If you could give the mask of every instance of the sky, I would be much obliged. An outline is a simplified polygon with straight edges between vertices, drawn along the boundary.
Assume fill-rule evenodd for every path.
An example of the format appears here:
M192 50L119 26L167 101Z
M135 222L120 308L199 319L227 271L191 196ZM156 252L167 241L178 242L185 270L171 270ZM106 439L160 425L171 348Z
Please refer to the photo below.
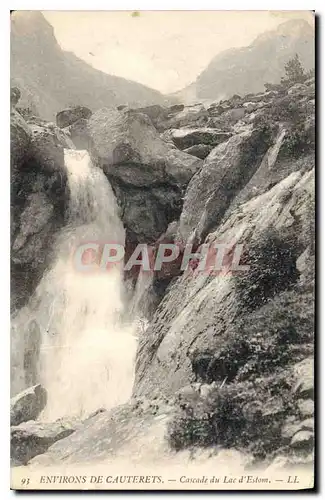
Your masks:
M303 18L313 24L313 14L307 11L143 11L139 12L121 11L42 11L47 20L53 25L56 38L63 49L71 51L94 67L104 72L136 81L165 93L172 93L193 82L200 73L218 53L229 48L249 45L262 32L276 28L281 23L293 18Z

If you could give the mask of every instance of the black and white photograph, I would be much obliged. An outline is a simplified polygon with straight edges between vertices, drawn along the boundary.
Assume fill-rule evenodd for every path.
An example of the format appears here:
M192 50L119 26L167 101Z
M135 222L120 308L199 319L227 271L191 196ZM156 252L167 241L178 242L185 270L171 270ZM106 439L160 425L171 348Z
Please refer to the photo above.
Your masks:
M285 491L315 488L314 384L315 350L315 38L316 11L306 10L93 10L84 10L15 10L10 13L10 482L11 490L202 491Z

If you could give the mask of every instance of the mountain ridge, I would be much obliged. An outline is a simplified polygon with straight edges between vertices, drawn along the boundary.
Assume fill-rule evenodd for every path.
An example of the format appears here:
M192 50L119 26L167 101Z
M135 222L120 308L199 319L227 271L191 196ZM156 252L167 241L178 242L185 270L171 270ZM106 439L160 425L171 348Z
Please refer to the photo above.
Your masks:
M169 103L168 97L163 96L160 92L133 81L104 73L92 67L72 53L62 50L55 37L54 29L41 13L37 11L16 11L11 16L11 86L17 86L21 92L20 106L31 107L34 112L43 118L53 120L57 112L67 107L77 105L83 105L89 107L93 112L100 108L127 104L131 106L138 106Z
M289 59L298 54L304 67L308 70L314 67L315 49L314 29L308 22L302 19L297 19L284 22L275 29L263 33L257 36L250 45L238 48L231 48L221 52L215 56L206 68L199 75L196 80L183 89L171 95L185 102L193 102L199 100L218 100L230 97L235 94L244 95L250 93L257 93L263 91L265 83L279 83L281 78L284 74L284 66Z

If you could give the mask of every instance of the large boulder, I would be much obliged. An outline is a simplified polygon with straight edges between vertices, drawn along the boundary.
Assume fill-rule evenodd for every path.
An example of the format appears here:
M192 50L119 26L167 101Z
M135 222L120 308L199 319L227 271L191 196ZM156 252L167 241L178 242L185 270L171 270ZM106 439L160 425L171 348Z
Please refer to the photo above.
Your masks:
M212 227L217 227L232 199L245 185L256 171L264 154L270 145L271 136L263 129L255 129L246 131L233 137L216 147L205 160L203 166L191 180L189 184L185 195L183 209L180 219L180 239L185 242L195 230L198 238L203 240Z
M61 130L53 124L39 125L31 123L29 125L32 134L31 147L31 153L34 162L41 165L44 170L50 174L56 171L60 171L65 170L61 167L64 165L64 148L69 148L74 147L67 135Z
M170 128L188 127L191 126L195 127L200 126L206 126L209 116L208 111L202 103L199 103L183 107L183 110L175 114L171 114L169 119L166 123L165 129Z
M210 128L206 127L207 128L187 128L175 129L171 130L171 138L176 146L180 149L183 150L192 146L202 144L213 146L217 146L219 144L228 140L231 136L230 132L225 132Z
M169 116L169 109L163 107L159 105L150 105L152 106L141 107L134 110L138 113L142 113L148 116L155 127L159 131L164 129L165 123Z
M121 208L123 221L127 230L127 240L135 242L154 242L160 234L166 230L168 223L178 217L180 213L182 194L188 182L201 165L201 160L180 151L161 139L158 133L147 116L138 112L127 110L118 111L105 108L95 113L88 122L88 130L92 145L91 154L94 162L102 168L112 185Z
M92 111L88 108L83 106L78 106L70 108L60 111L56 116L56 123L58 127L63 128L67 127L73 123L81 119L88 119L92 115Z
M178 185L186 185L201 164L193 158L169 147L167 143L162 140L146 115L126 110L120 112L110 109L104 108L93 115L89 121L88 127L90 135L93 141L93 154L97 163L101 165L105 173L110 177L115 177L133 186L151 186L167 182Z
M39 384L38 384L21 392L11 399L10 404L10 419L11 425L17 426L23 422L36 419L44 408L46 404L47 400L47 394L45 389Z
M35 456L43 454L48 448L56 442L67 437L75 431L78 426L77 423L60 421L47 423L48 422L41 422L29 421L11 427L10 431L11 435L11 453L10 451L12 465L16 466L20 465L24 465Z
M152 401L144 399L119 406L109 411L105 411L88 419L71 434L55 443L43 454L36 456L30 462L30 466L47 466L63 464L85 464L91 462L99 462L105 459L125 459L130 460L130 450L133 462L140 462L144 459L161 458L163 450L168 452L165 434L170 409L165 401ZM154 438L154 446L151 445Z

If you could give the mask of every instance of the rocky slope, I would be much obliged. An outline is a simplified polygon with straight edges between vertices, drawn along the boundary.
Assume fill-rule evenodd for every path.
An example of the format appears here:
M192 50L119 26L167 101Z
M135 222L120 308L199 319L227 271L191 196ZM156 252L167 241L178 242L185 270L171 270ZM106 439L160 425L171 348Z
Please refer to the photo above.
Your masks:
M314 30L308 22L303 20L291 20L280 25L276 30L264 33L256 38L252 44L247 47L228 50L217 55L208 66L198 77L196 81L187 88L177 93L177 97L184 100L188 94L195 100L213 100L217 98L223 99L236 94L243 95L249 93L261 92L266 82L275 84L279 83L284 71L284 64L297 53L306 69L314 68L315 48Z
M53 28L38 11L16 11L11 16L11 85L19 87L22 93L20 106L24 108L31 108L34 113L48 120L53 120L56 113L68 106L84 105L94 110L107 106L111 106L123 104L144 105L164 102L164 97L158 92L135 82L103 73L90 66L73 54L62 50L55 39Z
M314 398L313 368L314 300L314 223L315 83L313 77L302 84L286 84L275 90L198 106L109 110L104 108L86 119L66 110L67 125L60 133L88 147L94 162L103 169L113 186L127 231L127 245L140 241L155 245L160 241L176 242L182 247L189 241L197 248L204 243L227 243L231 254L239 243L245 245L241 263L250 265L249 271L216 273L211 267L200 273L194 265L184 272L170 266L156 274L149 294L157 294L156 306L151 309L149 327L143 330L138 349L133 397L129 404L99 414L68 431L70 435L62 439L61 429L52 431L60 439L46 451L42 444L29 464L85 463L132 456L132 461L172 459L189 449L186 461L202 448L217 459L222 448L247 457L250 464L262 460L265 467L312 463ZM32 149L31 127L13 110L14 137L13 162L21 185L24 178L27 152L33 159L39 148ZM37 170L39 196L43 196L43 179L54 176L56 164L45 162ZM24 234L23 217L29 191L16 206L17 233ZM25 431L14 428L22 450ZM57 158L55 149L45 157ZM31 427L31 433L44 432ZM43 224L45 215L36 220Z

